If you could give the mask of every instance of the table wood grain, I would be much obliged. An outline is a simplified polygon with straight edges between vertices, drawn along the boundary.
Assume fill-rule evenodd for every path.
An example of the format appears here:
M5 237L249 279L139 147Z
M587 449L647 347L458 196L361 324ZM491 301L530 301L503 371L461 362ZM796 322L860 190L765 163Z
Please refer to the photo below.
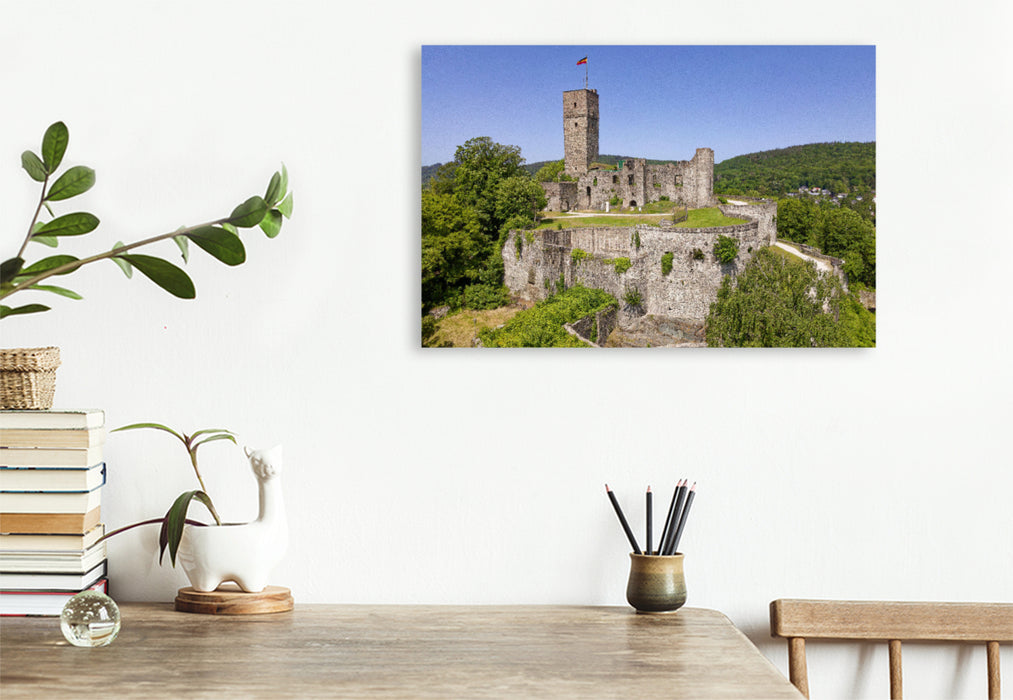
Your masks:
M297 605L294 611L267 615L224 617L175 612L170 604L122 604L122 630L109 647L82 650L65 643L55 618L3 618L0 624L0 690L4 699L104 696L122 698L172 697L505 698L800 698L800 694L724 615L713 610L686 608L666 615L639 615L623 607Z

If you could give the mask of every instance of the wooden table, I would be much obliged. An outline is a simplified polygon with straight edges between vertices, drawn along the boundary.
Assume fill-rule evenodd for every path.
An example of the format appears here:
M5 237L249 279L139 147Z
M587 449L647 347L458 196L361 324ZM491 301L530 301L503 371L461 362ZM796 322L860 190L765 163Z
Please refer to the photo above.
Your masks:
M686 608L666 615L639 615L624 607L297 605L293 612L254 616L214 616L174 612L170 604L123 604L121 633L111 645L91 650L67 645L54 618L3 618L0 627L0 692L3 698L115 697L120 698L160 697L551 698L801 698L800 694L724 615L713 610Z

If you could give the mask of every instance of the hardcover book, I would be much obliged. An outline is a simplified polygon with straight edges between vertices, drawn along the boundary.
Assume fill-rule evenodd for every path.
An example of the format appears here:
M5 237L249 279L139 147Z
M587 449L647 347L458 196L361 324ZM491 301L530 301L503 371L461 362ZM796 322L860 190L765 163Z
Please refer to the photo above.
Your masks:
M22 448L14 447L0 448L0 466L13 467L51 467L74 468L88 468L101 463L103 453L102 444L83 449L64 449Z
M77 590L69 591L35 590L0 590L0 616L59 616L67 602L75 595L81 591ZM97 582L81 590L94 590L108 594L108 582L107 578L101 578Z
M101 485L89 491L77 493L53 492L12 492L0 491L0 512L6 514L29 513L86 513L100 506L101 490Z
M105 528L103 524L99 524L82 534L52 534L48 533L32 534L5 534L0 537L0 556L7 553L44 553L48 552L59 553L69 553L80 552L94 545L105 533Z
M104 462L89 468L62 469L49 467L0 467L0 492L87 492L105 484L106 471Z
M40 534L47 533L51 534L72 535L84 534L100 523L101 518L100 505L85 513L0 513L0 534Z
M31 449L42 448L69 449L78 449L95 447L104 444L106 434L104 428L99 427L85 430L65 429L48 429L0 428L0 447L9 448L27 448Z
M104 559L101 563L85 573L14 573L0 572L0 589L4 590L17 589L49 590L58 591L80 591L89 587L105 575L106 571L106 563Z
M55 573L82 574L92 569L104 561L106 557L106 549L105 542L100 542L85 550L67 553L47 552L28 553L24 552L6 553L0 551L0 573Z
M81 410L8 410L0 411L0 430L13 429L24 429L85 430L104 426L104 412L99 409L83 409Z

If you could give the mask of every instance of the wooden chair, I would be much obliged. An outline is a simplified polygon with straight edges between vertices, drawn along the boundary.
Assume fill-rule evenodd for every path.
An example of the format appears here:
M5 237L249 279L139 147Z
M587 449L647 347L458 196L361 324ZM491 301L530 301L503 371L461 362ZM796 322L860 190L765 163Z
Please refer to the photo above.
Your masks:
M902 699L901 641L940 641L985 643L987 651L988 695L990 700L1001 698L1000 680L999 642L1013 642L1013 604L854 601L777 599L770 604L771 636L786 638L788 644L789 679L805 696L809 697L805 648L805 639L862 640L886 641L889 645L890 695L892 699Z

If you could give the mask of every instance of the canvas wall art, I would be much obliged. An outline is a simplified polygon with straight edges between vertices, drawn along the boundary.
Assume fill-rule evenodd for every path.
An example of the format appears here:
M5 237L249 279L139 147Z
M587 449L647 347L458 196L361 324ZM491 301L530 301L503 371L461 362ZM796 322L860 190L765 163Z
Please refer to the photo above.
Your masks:
M875 347L876 273L875 46L423 46L421 52L421 344L426 347L577 347L582 348Z

